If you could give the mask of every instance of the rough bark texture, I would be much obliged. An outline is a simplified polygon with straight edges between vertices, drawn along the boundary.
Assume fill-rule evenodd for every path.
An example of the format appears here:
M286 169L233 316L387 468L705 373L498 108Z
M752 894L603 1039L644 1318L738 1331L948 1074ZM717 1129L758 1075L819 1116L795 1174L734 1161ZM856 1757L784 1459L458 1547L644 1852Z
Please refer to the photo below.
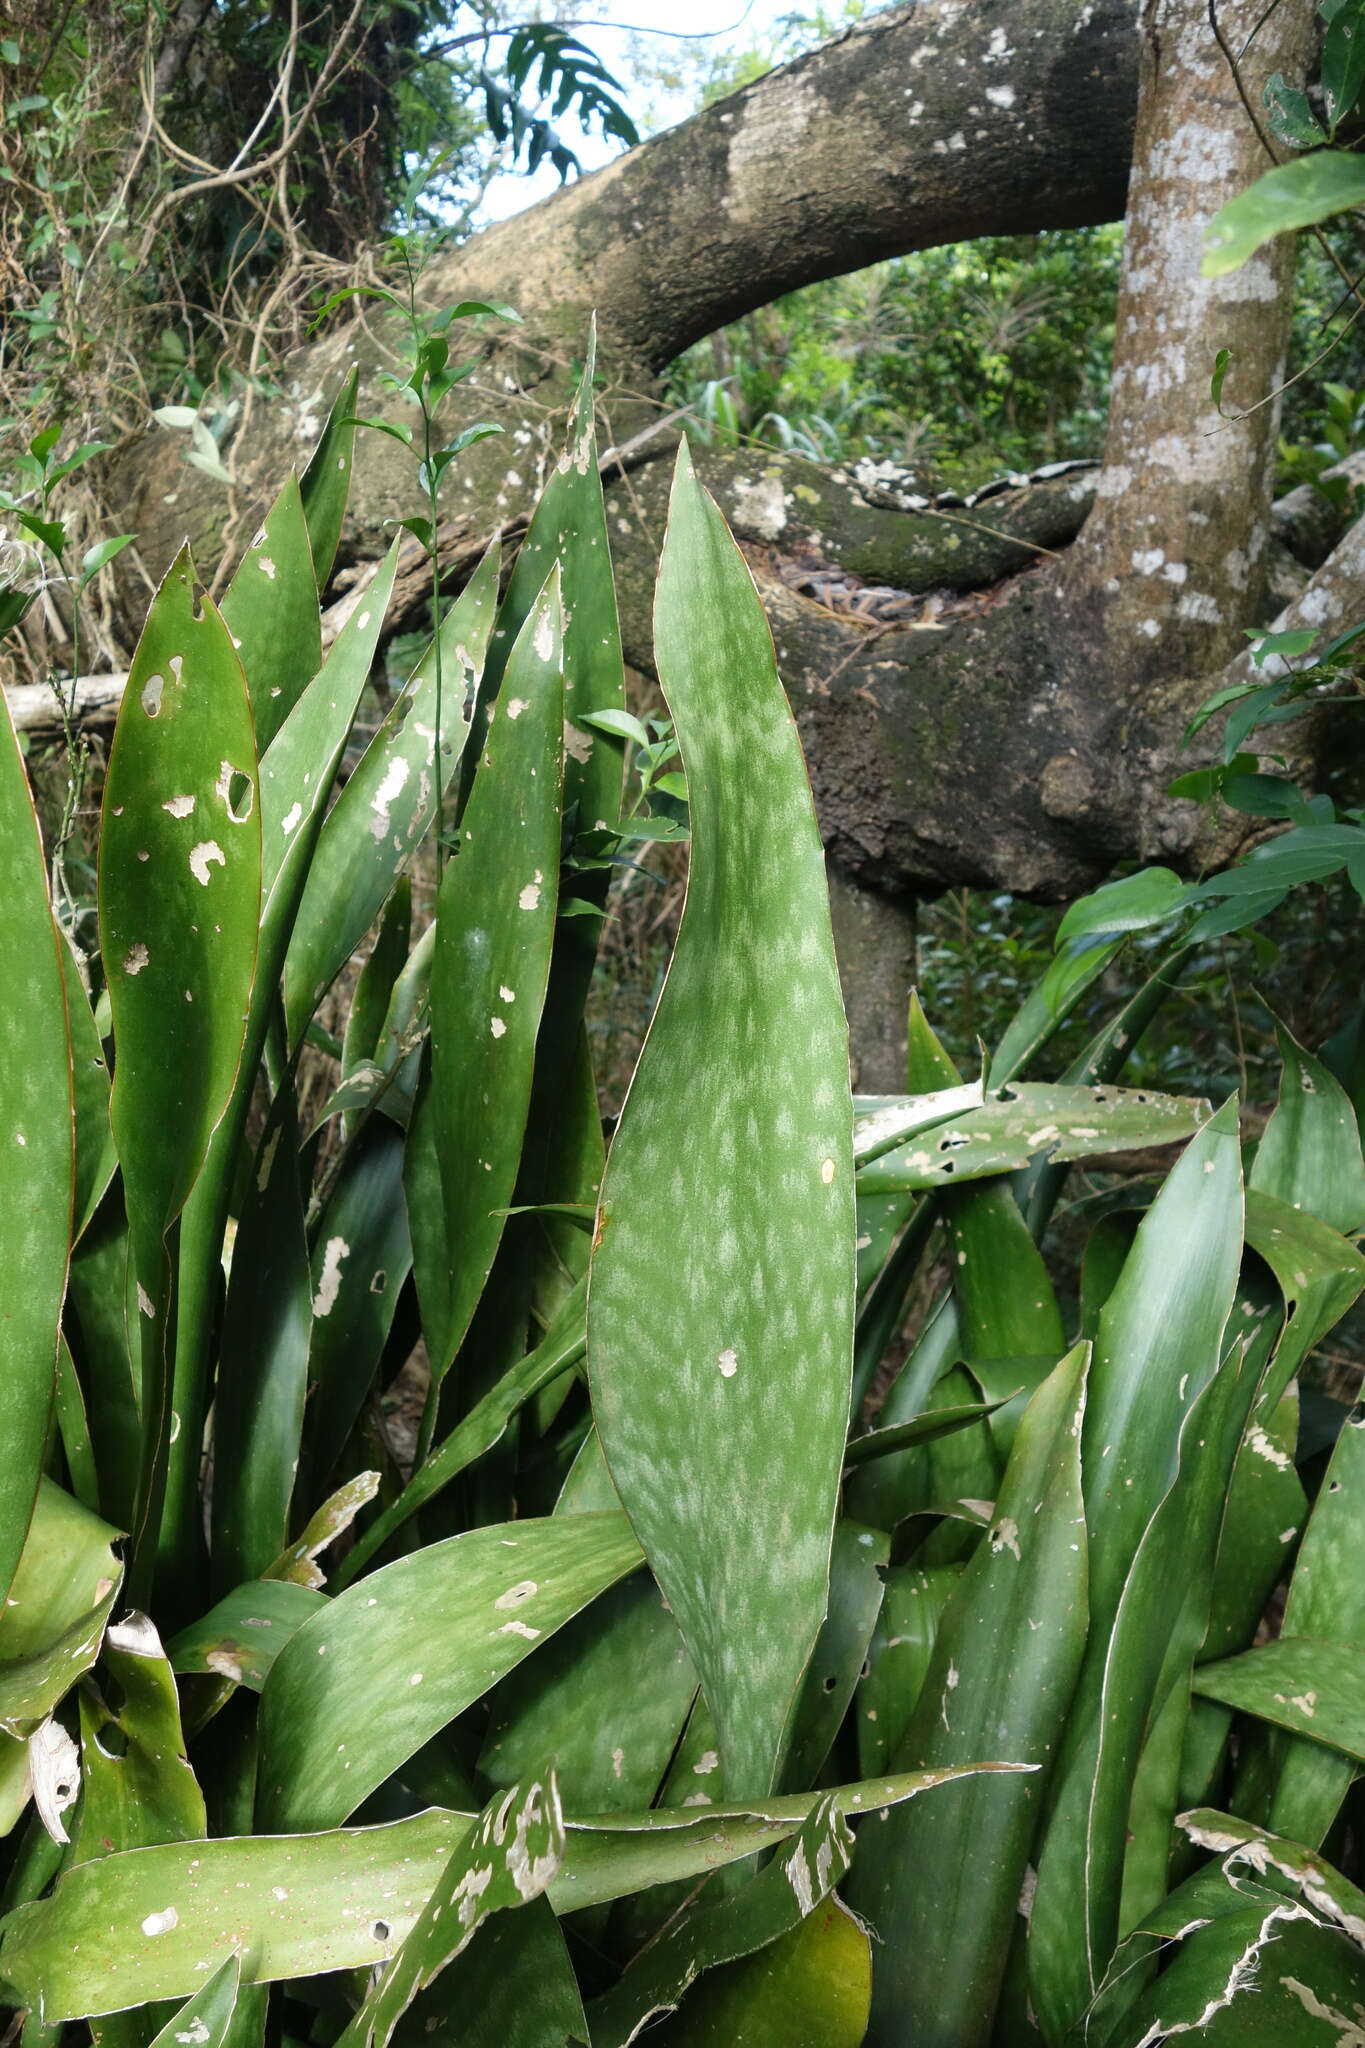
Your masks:
M469 404L506 425L515 451L508 477L506 442L474 451L464 477L471 530L528 510L591 309L596 308L612 430L623 443L658 418L654 376L693 340L795 287L893 255L975 236L1108 221L1122 213L1137 89L1134 0L948 0L915 0L886 10L804 58L773 72L524 214L488 230L430 267L422 289L434 306L472 297L510 301L528 320L514 347L489 346ZM370 381L391 359L392 335L372 312L292 358L283 401L257 411L250 447L235 450L236 504L182 460L183 444L173 433L150 436L112 466L108 496L131 513L148 569L157 575L187 534L208 563L220 548L225 508L249 521L288 467L307 453L327 400L352 360L361 364L363 409L392 412L395 401ZM347 542L354 553L376 553L384 520L413 509L410 466L394 443L370 439Z
M1144 10L1141 94L1116 323L1117 341L1106 448L1094 510L1068 563L1065 586L1073 602L1096 608L1094 624L1111 644L1128 650L1124 664L1132 677L1214 669L1240 649L1242 624L1263 616L1269 570L1270 496L1279 420L1279 403L1257 403L1284 382L1295 249L1292 237L1281 237L1232 274L1211 281L1200 274L1203 230L1210 216L1267 168L1263 146L1244 109L1231 70L1210 29L1207 0L1148 0ZM1283 5L1264 21L1241 62L1243 88L1257 106L1271 74L1303 78L1311 51L1311 9ZM1218 20L1230 48L1242 50L1265 11L1264 0L1223 0ZM1214 358L1225 347L1233 358L1220 413L1209 395Z
M656 372L695 337L799 284L938 241L1113 218L1122 210L1140 73L1141 105L1117 341L1112 419L1103 467L1046 477L964 506L914 507L876 464L836 474L792 456L699 450L700 468L750 555L803 732L831 862L866 1087L898 1086L915 894L966 881L1056 898L1093 884L1119 857L1206 858L1201 813L1166 796L1188 713L1244 665L1241 629L1284 618L1326 627L1365 614L1365 534L1338 535L1317 503L1268 504L1276 407L1228 424L1214 418L1207 390L1217 348L1239 351L1224 403L1249 405L1276 387L1288 339L1290 250L1280 247L1216 285L1198 277L1200 234L1212 211L1264 163L1199 0L925 0L891 9L438 262L425 283L434 303L475 295L512 299L529 317L510 342L488 341L466 403L508 430L470 452L440 537L453 584L493 527L516 534L548 465L590 307L600 308L601 429L628 658L650 666L650 600L677 421L660 402ZM366 317L298 354L278 402L234 453L235 498L183 464L174 436L153 436L118 459L108 489L155 572L189 533L207 567L221 555L226 514L245 522L312 443L327 399L352 361L361 366L363 410L392 409L374 376L393 356L384 322ZM355 602L387 538L384 521L414 509L411 466L393 442L365 438L337 588ZM1246 62L1251 95L1273 68L1301 78L1312 32L1313 0L1281 0ZM396 625L424 602L417 559L401 577ZM1260 11L1258 0L1223 0L1234 46Z

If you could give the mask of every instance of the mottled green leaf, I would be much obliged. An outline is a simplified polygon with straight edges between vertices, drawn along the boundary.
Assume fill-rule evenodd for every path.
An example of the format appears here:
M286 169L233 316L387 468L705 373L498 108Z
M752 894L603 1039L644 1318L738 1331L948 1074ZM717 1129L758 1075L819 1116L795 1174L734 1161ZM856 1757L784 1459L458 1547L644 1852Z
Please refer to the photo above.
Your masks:
M178 1845L101 1859L66 1873L51 1897L20 1908L3 1923L0 1976L44 2024L159 1998L186 1996L234 1950L243 1950L243 1980L263 1982L377 1964L392 1955L413 1924L451 1854L473 1825L473 1816L435 1808L391 1825L278 1838L260 1835ZM568 1913L744 1860L787 1839L809 1817L817 1794L766 1801L762 1808L661 1811L566 1823L565 1863L550 1892L557 1912ZM843 1787L833 1796L844 1816L869 1815L964 1775L950 1770ZM136 1943L126 1939L130 1926L142 1930Z
M532 1781L498 1793L454 1850L417 1919L383 1972L372 1984L358 2012L339 2037L340 2048L386 2048L397 2024L421 1991L466 1950L490 1916L540 1897L561 1868L566 1840L558 1790L552 1775L545 1784Z
M112 1548L119 1534L50 1481L42 1479L23 1550L0 1615L0 1730L25 1739L95 1659L122 1575L122 1567Z
M257 1819L263 1830L275 1832L338 1823L426 1740L482 1695L547 1636L639 1562L639 1548L620 1514L496 1523L419 1551L365 1578L329 1604L295 1634L274 1666L262 1694Z
M7 1310L0 1322L0 1438L6 1449L0 1469L0 1601L4 1598L20 1557L36 1496L55 1384L58 1328L65 1285L72 1214L74 1158L71 1075L61 949L51 912L43 853L22 756L7 705L0 717L0 887L6 907L4 995L0 1007L0 1211L5 1217L4 1284Z
M738 1960L790 1932L846 1874L854 1852L852 1831L832 1798L820 1797L802 1828L741 1891L714 1898L705 1893L612 1988L587 2007L594 2048L627 2048L656 2016L662 2016L681 2004L691 1984L706 1970Z
M322 661L317 583L303 502L297 477L291 473L242 559L222 600L222 617L240 654L249 689L258 751L262 758Z
M1086 1088L1055 1084L1012 1083L987 1097L981 1106L937 1121L939 1127L869 1158L858 1170L859 1194L943 1187L1024 1168L1037 1158L1076 1159L1181 1140L1197 1131L1209 1115L1207 1103L1140 1090L1123 1090L1098 1084ZM866 1156L866 1122L859 1125L860 1156Z
M324 590L330 578L343 527L352 474L355 436L354 413L359 376L358 367L352 367L331 406L321 434L300 480L300 489L318 590Z
M487 743L460 826L458 855L447 868L437 903L437 934L431 972L431 1119L439 1160L446 1243L446 1282L439 1305L423 1297L423 1321L435 1388L458 1350L491 1268L514 1196L530 1098L537 1032L547 984L558 894L564 721L561 608L557 573L547 582L509 656L501 694L489 721Z
M175 1681L156 1630L147 1617L133 1613L107 1631L98 1685L87 1680L81 1698L83 1794L72 1860L74 1865L151 1845L198 1840L208 1833L203 1797L186 1757Z
M1359 1567L1365 1547L1365 1423L1353 1418L1340 1432L1297 1557L1283 1616L1282 1634L1287 1637L1337 1637L1353 1642L1365 1641L1365 1576ZM1272 1737L1269 1767L1275 1782L1267 1820L1274 1832L1314 1846L1324 1840L1355 1775L1350 1762L1325 1748L1320 1740L1300 1740Z
M851 1386L854 1208L845 1027L830 931L821 843L790 709L777 675L770 635L746 567L713 503L695 482L685 448L680 455L658 593L655 653L688 774L693 834L688 898L663 993L615 1137L604 1185L589 1297L589 1363L596 1420L612 1475L698 1667L720 1734L728 1790L762 1796L776 1780L795 1693L825 1611L829 1555Z
M676 1628L648 1574L639 1573L604 1594L505 1680L496 1694L488 1736L479 1759L479 1771L493 1786L513 1785L532 1771L553 1768L568 1806L574 1813L647 1808L655 1797L696 1692L696 1674Z
M1231 1658L1201 1666L1195 1675L1195 1690L1202 1696L1217 1700L1365 1763L1365 1643L1285 1635L1274 1641Z
M434 784L436 675L433 647L429 647L323 822L289 943L284 988L289 1040L296 1046L323 993L379 915L399 873L429 829L436 812ZM443 697L442 706L441 782L444 790L459 763L468 730L466 699L481 672L496 603L500 548L493 543L441 624Z
M1263 1192L1314 1216L1342 1234L1358 1230L1365 1222L1365 1166L1354 1108L1340 1083L1327 1067L1300 1048L1282 1025L1276 1027L1283 1068L1278 1103L1262 1135L1248 1178L1248 1188Z
M749 1957L709 1973L697 1983L680 2013L649 2032L651 2048L761 2048L859 2048L865 2038L871 1986L872 1960L867 1933L833 1895L786 1935Z
M1166 1652L1183 1616L1170 1595L1171 1556L1192 1533L1188 1517L1211 1501L1203 1480L1212 1466L1219 1507L1227 1476L1200 1455L1200 1415L1217 1445L1215 1419L1241 1383L1230 1365L1212 1409L1200 1397L1214 1385L1239 1270L1243 1208L1235 1100L1191 1142L1144 1218L1120 1278L1100 1317L1087 1398L1082 1464L1090 1562L1090 1627L1084 1663L1058 1766L1030 1926L1030 1986L1044 2030L1060 2035L1085 2008L1099 1983L1115 1943L1127 1809L1140 1741ZM1191 1657L1207 1626L1207 1608L1192 1632ZM1229 1472L1243 1424L1240 1419L1226 1453ZM1207 1528L1210 1576L1216 1523ZM1186 1485L1179 1487L1183 1444Z
M1042 1385L1021 1420L985 1540L965 1568L942 1615L928 1675L895 1761L920 1767L962 1761L985 1745L1038 1768L1033 1776L966 1783L945 1798L925 1829L916 1826L916 1809L896 1813L862 1842L849 1897L883 1939L874 1957L872 2044L904 2040L962 2048L989 2040L1030 1845L1080 1666L1087 1633L1087 1541L1081 1490L1081 1438L1089 1346L1078 1346Z
M178 1674L216 1675L259 1692L273 1663L293 1634L326 1602L318 1591L284 1580L259 1579L238 1586L197 1622L179 1633L166 1647L171 1669Z

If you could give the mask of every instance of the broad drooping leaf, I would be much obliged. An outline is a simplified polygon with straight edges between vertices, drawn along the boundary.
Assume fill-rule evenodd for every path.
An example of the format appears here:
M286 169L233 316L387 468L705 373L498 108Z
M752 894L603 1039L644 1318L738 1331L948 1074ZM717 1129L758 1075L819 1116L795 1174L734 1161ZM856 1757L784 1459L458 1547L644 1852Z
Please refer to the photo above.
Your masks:
M1037 1768L1028 1776L964 1782L921 1829L911 1805L863 1838L849 1898L882 1937L874 1965L873 2044L912 2039L925 2048L967 2048L989 2040L1030 1846L1082 1658L1087 1630L1087 1545L1079 1456L1089 1347L1078 1345L1043 1384L1023 1414L985 1540L965 1568L943 1612L920 1702L894 1755L898 1766L959 1762L987 1747Z
M576 1612L639 1563L639 1547L618 1513L488 1525L417 1552L367 1577L324 1607L293 1636L266 1679L261 1708L257 1820L267 1833L338 1824L394 1770Z
M19 1560L38 1487L55 1382L58 1328L65 1285L72 1211L74 1161L71 1080L62 960L51 910L42 848L23 761L7 705L0 715L0 888L5 906L5 971L0 1003L0 1214L4 1214L4 1315L0 1319L0 1438L5 1448L0 1470L0 1601L4 1598Z
M1199 1668L1195 1688L1205 1698L1217 1699L1365 1764L1365 1643L1300 1636L1282 1636L1262 1646Z
M167 1644L167 1656L173 1672L217 1675L260 1692L271 1667L293 1634L326 1602L320 1591L286 1580L259 1579L238 1586L206 1614Z
M1217 1392L1220 1419L1225 1395L1213 1387L1238 1277L1244 1211L1234 1101L1190 1144L1143 1220L1118 1282L1101 1314L1089 1384L1083 1442L1084 1500L1090 1549L1089 1628L1085 1660L1059 1760L1047 1829L1041 1844L1029 1946L1031 1997L1046 2029L1059 2034L1083 2011L1098 1986L1117 1938L1125 1825L1138 1744L1154 1699L1167 1644L1182 1621L1181 1603L1171 1598L1170 1574L1194 1525L1183 1518L1212 1505L1206 1482L1220 1452L1212 1411L1192 1412L1207 1388ZM1190 1557L1185 1592L1208 1599ZM1193 1633L1192 1655L1207 1625L1207 1606ZM1219 1506L1227 1476L1212 1470ZM1230 1365L1222 1374L1229 1394L1237 1384ZM1241 1423L1226 1450L1230 1472Z
M1058 1084L1012 1083L972 1105L950 1106L943 1118L926 1116L921 1134L904 1140L887 1137L895 1129L895 1107L860 1121L855 1133L860 1194L944 1187L1028 1167L1036 1159L1069 1160L1170 1142L1191 1136L1207 1118L1208 1106L1202 1101L1097 1084L1083 1088Z
M1268 170L1249 187L1219 209L1206 229L1205 277L1221 277L1237 269L1265 243L1282 233L1311 225L1365 202L1365 161L1356 155L1340 151L1318 151Z
M65 1874L51 1896L20 1908L7 1918L0 1947L0 1977L43 2024L164 1998L189 1996L235 1950L242 1953L243 1981L257 1983L376 1965L395 1953L475 1817L434 1807L408 1820L381 1826L298 1835L285 1841L263 1834L168 1846L96 1859ZM766 1800L761 1809L658 1810L566 1824L565 1857L550 1894L557 1913L572 1912L742 1861L785 1841L807 1820L820 1794ZM955 1770L881 1779L837 1789L830 1797L844 1817L869 1816L964 1776Z
M595 1416L614 1481L695 1659L719 1730L728 1791L762 1797L775 1782L795 1691L824 1614L837 1486L850 1397L855 1237L846 1034L830 930L821 844L794 724L777 674L770 635L747 568L681 451L657 596L655 652L688 774L693 839L688 897L668 977L623 1113L604 1184L589 1296L589 1361Z

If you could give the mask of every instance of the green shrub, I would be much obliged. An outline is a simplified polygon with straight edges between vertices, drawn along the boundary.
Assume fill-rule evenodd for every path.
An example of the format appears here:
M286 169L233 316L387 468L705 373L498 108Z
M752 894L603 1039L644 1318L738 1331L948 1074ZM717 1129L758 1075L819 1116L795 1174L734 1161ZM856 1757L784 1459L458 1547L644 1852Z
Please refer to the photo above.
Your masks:
M653 2016L672 2043L1144 2043L1192 2028L1223 2039L1340 2040L1365 1996L1364 1899L1318 1851L1340 1848L1362 1744L1364 1434L1319 1428L1296 1470L1298 1369L1362 1288L1365 1173L1352 1104L1329 1070L1284 1037L1284 1093L1245 1178L1235 1108L1115 1085L1180 965L1173 950L1058 1081L1021 1079L1127 940L1081 941L1017 1012L981 1081L965 1083L915 1005L906 1096L853 1102L817 821L754 585L683 452L659 574L655 649L677 739L626 714L587 366L569 440L501 597L494 546L343 787L335 785L396 572L395 546L323 655L317 600L340 528L355 431L343 402L304 478L289 480L216 610L182 556L152 602L109 756L99 857L99 957L79 961L56 924L18 745L0 735L0 869L4 882L0 1560L0 1809L7 1832L0 1974L36 2042L79 2024L111 2043L625 2043ZM689 892L664 991L607 1154L582 1016L612 868L685 831L691 832ZM1183 1147L1166 1178L1072 1205L1089 1226L1078 1285L1039 1250L1071 1165L1157 1145ZM296 1085L320 998L367 940L330 1100L305 1130ZM448 841L433 922L414 936L405 869L433 829ZM906 1357L896 1338L915 1287L936 1305ZM1262 1641L1257 1624L1285 1583L1284 1628ZM626 752L649 800L621 806Z

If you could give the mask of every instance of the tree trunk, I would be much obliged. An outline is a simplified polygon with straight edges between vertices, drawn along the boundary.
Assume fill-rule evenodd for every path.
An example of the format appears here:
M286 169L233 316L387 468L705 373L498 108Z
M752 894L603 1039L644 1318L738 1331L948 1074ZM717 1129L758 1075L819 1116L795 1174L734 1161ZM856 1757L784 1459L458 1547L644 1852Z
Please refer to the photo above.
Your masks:
M474 295L513 298L529 317L508 343L487 342L465 402L508 429L462 461L440 538L453 583L495 525L516 534L550 461L591 305L600 307L600 422L628 655L649 665L650 600L677 417L660 403L654 373L694 337L798 284L941 240L1113 218L1125 192L1139 70L1142 98L1106 460L963 505L913 505L875 463L836 473L779 453L699 450L699 466L751 556L805 741L826 839L844 885L893 899L965 881L1057 898L1092 884L1119 857L1203 858L1201 812L1166 796L1187 715L1238 662L1243 630L1292 602L1296 619L1324 625L1365 610L1365 541L1353 529L1314 577L1269 533L1274 404L1230 423L1214 420L1208 383L1220 345L1241 355L1228 389L1247 407L1277 386L1290 320L1287 244L1215 285L1198 277L1200 234L1213 209L1262 167L1254 135L1199 0L954 0L894 7L434 264L423 283L434 304ZM361 365L363 410L395 409L374 373L392 357L388 331L370 312L290 360L282 402L258 412L249 443L232 451L238 512L254 514L315 437L324 405L351 361ZM155 572L189 532L208 567L223 546L224 495L164 433L123 452L108 474L109 491ZM386 521L415 510L411 464L394 442L368 435L358 464L339 586L353 600L387 541ZM1249 97L1272 67L1303 77L1313 0L1282 0L1246 60ZM394 625L415 620L425 599L417 562L402 575ZM1312 563L1314 513L1285 508L1280 528ZM1257 11L1251 0L1223 0L1234 40Z
M1203 230L1211 215L1267 168L1263 146L1243 106L1227 60L1211 33L1206 0L1148 0L1144 11L1141 94L1118 305L1108 433L1096 505L1069 560L1063 586L1070 602L1096 606L1107 642L1124 650L1124 665L1133 676L1207 672L1233 657L1242 644L1241 625L1264 616L1270 570L1270 499L1280 403L1259 403L1284 381L1295 251L1292 237L1282 237L1238 270L1212 281L1200 275ZM1272 73L1304 77L1310 51L1312 10L1300 4L1272 11L1241 63L1243 89L1256 106ZM1219 24L1231 48L1241 49L1265 11L1264 0L1223 0ZM1215 357L1225 347L1232 358L1221 413L1209 394Z

